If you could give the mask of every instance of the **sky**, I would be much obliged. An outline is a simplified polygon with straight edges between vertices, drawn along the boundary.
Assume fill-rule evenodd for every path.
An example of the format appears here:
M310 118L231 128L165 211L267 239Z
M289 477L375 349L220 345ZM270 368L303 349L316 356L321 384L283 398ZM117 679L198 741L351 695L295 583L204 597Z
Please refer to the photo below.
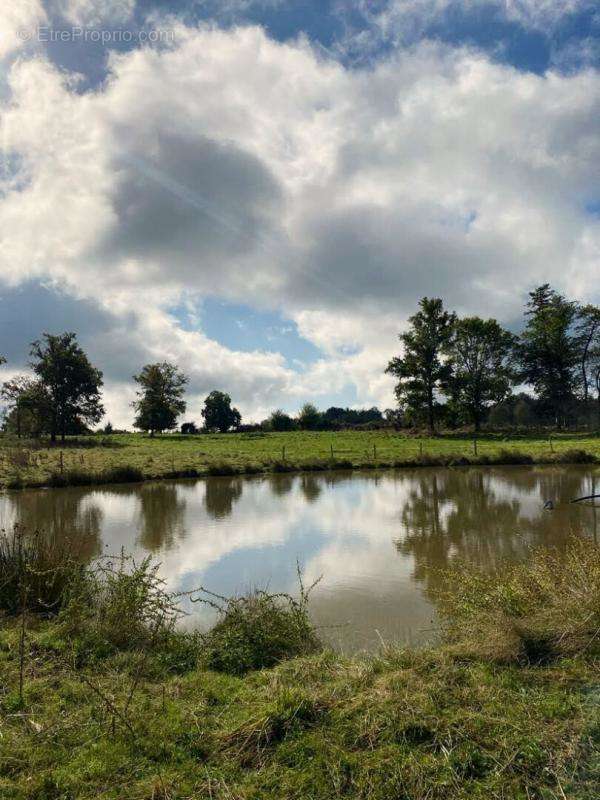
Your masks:
M186 419L199 421L204 397L215 388L227 391L247 421L264 419L277 406L294 413L304 402L359 407L393 405L393 381L383 370L399 346L397 338L422 295L439 296L457 313L491 316L518 330L528 290L545 282L581 301L600 301L600 8L595 0L168 0L21 0L0 6L0 352L7 357L0 380L27 369L29 343L44 332L75 331L94 364L104 372L106 417L115 426L132 427L133 376L145 362L175 361L189 377Z

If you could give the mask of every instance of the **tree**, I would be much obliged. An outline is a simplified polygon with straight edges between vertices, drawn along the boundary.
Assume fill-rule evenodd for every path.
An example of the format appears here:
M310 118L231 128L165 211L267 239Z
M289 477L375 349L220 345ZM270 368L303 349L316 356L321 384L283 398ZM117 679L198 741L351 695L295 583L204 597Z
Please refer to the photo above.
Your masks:
M49 418L49 400L46 392L40 381L35 381L28 376L19 375L3 383L0 395L7 405L5 426L7 430L16 433L19 438L23 435L39 437L44 432L45 424Z
M451 339L447 346L447 350L452 368L451 388L453 399L462 415L467 416L474 426L475 430L479 431L484 414L489 407L504 400L510 393L514 379L513 358L516 337L501 327L495 319L482 319L478 317L468 317L455 322Z
M314 430L318 429L322 418L320 413L314 405L310 403L304 404L299 413L297 418L298 426L303 430Z
M268 420L266 425L273 431L280 432L291 431L296 427L293 418L280 409L277 410L273 411Z
M156 432L161 433L165 430L171 430L176 427L178 416L186 411L186 404L183 397L188 379L176 366L168 362L146 364L139 374L134 376L134 380L139 384L140 388L137 392L138 399L131 404L137 412L134 425L138 430L149 431L152 438Z
M442 358L450 339L456 315L444 311L442 299L423 297L419 303L419 311L409 319L410 327L408 331L399 335L403 348L403 355L390 360L386 372L398 378L395 392L399 405L409 411L409 417L426 420L431 433L435 433L436 415L436 396L448 383L451 373L451 366Z
M520 379L532 386L543 405L548 409L557 427L562 427L565 422L568 409L574 398L580 372L580 347L577 337L573 335L573 327L577 317L577 306L550 288L549 284L544 284L530 293L526 314L528 318L526 327L520 338L518 349L520 365Z
M205 428L209 430L215 430L224 433L231 429L239 426L241 422L241 414L237 409L231 407L231 398L228 394L214 389L207 397L202 412Z
M595 360L595 354L600 346L600 308L593 305L586 305L579 308L577 313L578 321L576 331L577 343L580 350L582 391L584 403L587 403L589 396L589 388L595 386L593 364Z
M32 343L30 354L32 358L30 365L39 379L42 388L46 395L48 419L47 424L53 442L59 433L63 441L69 429L96 423L103 417L104 409L101 403L100 390L103 384L102 373L91 364L86 354L78 344L76 334L70 331L59 335L44 333L42 339Z
M181 425L181 433L184 435L194 435L199 433L198 429L194 421L190 422L186 422Z

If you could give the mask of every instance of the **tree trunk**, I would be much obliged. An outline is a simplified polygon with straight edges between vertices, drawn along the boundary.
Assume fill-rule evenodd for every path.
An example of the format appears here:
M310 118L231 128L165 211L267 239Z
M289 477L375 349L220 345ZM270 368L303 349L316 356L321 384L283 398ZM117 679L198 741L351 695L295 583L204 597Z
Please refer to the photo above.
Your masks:
M433 399L433 392L430 387L428 390L428 424L430 435L434 436L435 432L434 406Z

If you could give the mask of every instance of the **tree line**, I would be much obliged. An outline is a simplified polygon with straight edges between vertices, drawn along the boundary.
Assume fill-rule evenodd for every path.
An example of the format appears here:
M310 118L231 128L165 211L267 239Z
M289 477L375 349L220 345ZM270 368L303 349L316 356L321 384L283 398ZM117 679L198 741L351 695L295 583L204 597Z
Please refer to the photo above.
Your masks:
M540 422L560 429L582 416L590 418L593 412L600 425L600 307L575 303L545 284L530 292L525 311L525 325L519 336L505 329L496 320L473 316L461 318L445 309L441 298L421 298L417 313L410 317L408 330L398 336L404 348L402 354L390 361L386 371L398 379L395 390L400 415L406 424L428 427L432 434L441 423L453 428L468 422L478 431L485 420L509 421L518 404ZM523 392L514 396L514 387L529 386L535 397Z
M260 425L242 426L240 413L227 393L215 389L205 399L200 426L188 421L180 427L183 434L237 430L332 430L351 427L427 427L433 434L439 426L455 428L468 423L478 431L484 422L496 427L546 425L561 428L578 419L593 417L600 426L600 308L590 305L579 305L544 284L528 294L523 332L517 335L503 328L496 320L472 316L461 318L445 309L442 299L423 297L405 332L399 335L403 353L389 361L386 371L397 379L395 392L399 407L382 412L375 407L361 410L332 407L323 412L307 402L295 418L278 408ZM105 416L101 396L103 373L91 364L72 331L57 335L46 333L30 347L30 375L19 375L3 383L0 393L5 405L5 430L32 437L49 435L52 441L88 431ZM175 429L187 406L184 398L188 378L175 364L166 362L146 364L133 378L137 385L134 426L152 435ZM531 393L514 389L530 387Z

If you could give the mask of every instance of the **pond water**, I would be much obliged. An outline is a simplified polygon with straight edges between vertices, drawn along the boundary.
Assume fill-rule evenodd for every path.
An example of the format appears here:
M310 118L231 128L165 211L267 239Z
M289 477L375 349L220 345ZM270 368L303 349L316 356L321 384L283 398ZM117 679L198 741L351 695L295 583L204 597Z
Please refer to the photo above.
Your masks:
M87 558L120 552L121 548L138 556L150 554L161 563L161 573L172 590L190 590L200 585L225 596L260 586L276 591L297 592L296 561L301 564L306 584L323 575L312 596L311 612L325 639L347 653L376 648L382 642L420 643L433 637L435 626L435 593L440 584L439 571L459 558L490 568L503 559L526 559L532 546L551 545L562 547L572 532L596 537L600 510L585 504L569 505L570 499L592 493L600 483L600 473L591 467L533 467L422 469L381 473L367 472L259 476L151 483L139 485L10 492L0 495L0 526L8 530L14 523L77 540ZM186 624L210 626L214 613L205 605L193 604ZM555 505L551 512L542 508L548 499Z

